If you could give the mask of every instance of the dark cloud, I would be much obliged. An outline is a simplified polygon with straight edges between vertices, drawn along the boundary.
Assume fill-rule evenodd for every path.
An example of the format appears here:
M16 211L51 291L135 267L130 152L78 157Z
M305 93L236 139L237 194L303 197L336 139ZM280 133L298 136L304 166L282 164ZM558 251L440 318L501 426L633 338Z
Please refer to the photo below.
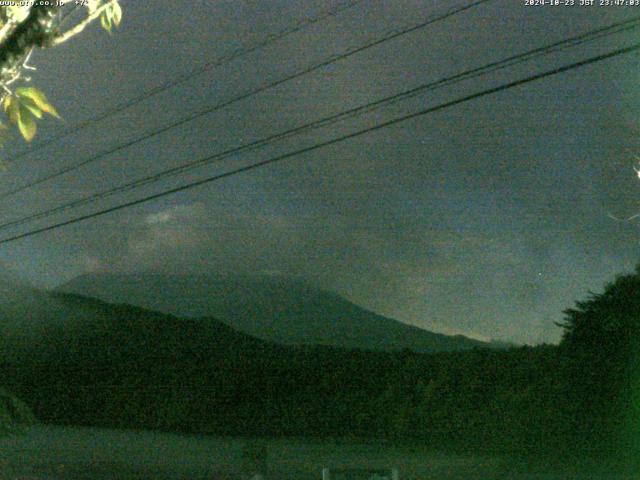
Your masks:
M638 224L613 221L609 215L628 216L640 211L640 183L632 168L640 151L637 123L639 116L638 55L630 55L481 99L173 197L1 247L0 259L38 284L54 285L89 270L274 271L307 277L374 310L426 328L534 343L558 340L561 310L638 260ZM526 8L521 2L497 1L366 52L157 137L58 180L5 200L4 220L35 211L306 122L423 83L628 17L629 10L600 8ZM127 2L123 29L110 37L95 29L60 49L38 54L36 79L71 124L267 34L328 7L324 2L202 2L181 3ZM261 51L206 74L15 164L0 181L0 191L76 161L115 143L138 136L176 118L297 70L301 67L443 9L432 2L407 1L380 3L371 0ZM119 197L127 199L303 146L405 113L633 42L634 32L609 38L480 79L470 80L276 145ZM44 126L42 136L55 134L57 125Z

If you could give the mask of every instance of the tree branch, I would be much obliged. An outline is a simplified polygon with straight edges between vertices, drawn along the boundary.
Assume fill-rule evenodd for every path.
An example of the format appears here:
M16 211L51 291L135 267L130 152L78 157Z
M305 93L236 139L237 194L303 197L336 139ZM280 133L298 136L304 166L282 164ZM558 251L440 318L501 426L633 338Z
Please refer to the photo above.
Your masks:
M9 33L17 24L16 22L8 21L0 28L0 42L4 41L5 38Z
M54 18L57 12L62 7L45 5L36 2L36 3L31 9L25 20L19 24L0 46L0 83L8 80L15 76L29 52L36 46L41 47L50 46L53 33L53 26Z
M108 1L93 12L80 22L74 27L61 34L57 35L52 41L52 45L55 46L65 42L74 36L82 32L86 27L88 25L102 14L102 12L106 10L112 2Z

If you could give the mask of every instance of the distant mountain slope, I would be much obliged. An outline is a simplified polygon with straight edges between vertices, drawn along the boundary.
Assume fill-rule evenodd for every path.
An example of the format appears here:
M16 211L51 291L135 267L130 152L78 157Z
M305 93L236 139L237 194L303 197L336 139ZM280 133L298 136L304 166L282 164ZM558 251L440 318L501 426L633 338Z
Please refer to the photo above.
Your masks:
M116 305L74 294L52 293L0 283L0 382L29 406L25 409L9 397L0 398L0 426L4 412L14 418L30 409L44 423L166 430L240 436L362 436L391 439L418 438L431 445L467 448L470 441L479 447L512 445L520 437L523 452L536 445L547 445L548 431L537 429L539 425L558 425L564 417L554 414L559 392L557 349L553 347L500 350L481 349L425 355L412 352L376 352L321 346L283 346L248 336L213 318L180 318L124 304Z
M9 333L0 346L0 378L3 384L22 399L42 422L47 423L202 432L230 435L346 434L355 430L354 422L376 418L376 414L359 415L360 410L380 408L372 399L386 390L408 364L411 372L436 373L436 367L419 367L419 360L429 365L435 360L426 355L419 359L418 354L351 351L327 347L294 347L270 343L244 334L213 318L180 318L124 304L116 305L74 294L48 293L32 289L21 291L20 300L29 303L18 312L7 309L7 299L0 291L0 330ZM10 316L28 313L29 305L39 305L28 327L22 327ZM24 336L16 334L21 330L31 332ZM371 430L363 423L359 428L363 431Z
M212 318L184 319L127 305L112 305L102 301L71 294L51 293L20 287L9 287L9 296L0 287L0 332L4 335L0 349L0 379L3 385L20 396L44 422L133 427L139 426L173 429L198 428L202 425L216 425L220 423L215 412L207 412L205 405L215 405L220 412L234 412L228 401L251 373L254 363L283 358L283 364L291 359L288 348L248 336ZM180 409L186 400L198 406L199 410L193 412ZM0 427L2 423L2 401L0 397ZM235 428L239 428L236 422L227 422ZM20 327L21 318L29 321ZM251 384L260 384L256 379Z
M431 352L463 350L490 345L462 336L451 336L430 332L374 313L358 306L335 294L318 289L285 276L178 275L145 274L127 275L105 274L88 274L76 278L62 286L57 290L98 298L108 302L131 304L175 315L192 317L211 316L217 318L238 330L259 338L285 344L312 344L376 350L400 350L406 348L423 352Z

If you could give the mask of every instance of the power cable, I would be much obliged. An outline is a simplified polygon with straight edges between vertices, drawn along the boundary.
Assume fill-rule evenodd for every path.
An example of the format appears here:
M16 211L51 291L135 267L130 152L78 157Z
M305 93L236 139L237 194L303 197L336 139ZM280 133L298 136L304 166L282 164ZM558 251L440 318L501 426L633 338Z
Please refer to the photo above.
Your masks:
M477 77L552 53L589 42L606 36L640 26L640 16L631 20L617 23L581 34L546 46L540 47L479 67L407 90L403 92L338 113L231 149L171 168L117 187L101 192L46 210L38 212L1 224L0 230L19 225L84 205L158 181L226 158L237 154L255 150L273 142L294 136L309 130L330 125L342 120L367 113L411 97L465 80Z
M618 56L640 50L640 42L636 44L593 57L494 87L409 114L386 121L373 126L300 149L265 160L170 189L84 215L36 229L0 240L0 244L4 244L96 217L144 203L176 193L184 191L264 166L272 164L335 144L412 119L432 113L479 98L581 67Z
M14 161L25 156L30 155L93 124L97 123L126 110L162 92L182 84L206 72L215 67L219 67L263 48L303 29L308 26L334 16L363 2L365 0L350 0L339 5L314 17L302 20L294 25L286 28L277 33L268 35L262 40L251 45L239 48L214 60L208 62L183 75L143 92L139 95L111 108L106 110L98 115L85 120L47 139L38 142L34 148L23 150L12 157Z
M64 168L28 183L0 194L0 199L4 199L23 191L76 170L107 156L137 144L192 121L243 100L266 91L284 83L300 77L326 66L349 57L369 48L373 47L447 18L481 4L493 0L478 0L471 4L451 9L447 13L439 15L417 25L396 32L362 46L349 50L342 54L333 56L314 65L282 78L230 99L198 111L176 121L152 131L144 135L110 148L78 163Z

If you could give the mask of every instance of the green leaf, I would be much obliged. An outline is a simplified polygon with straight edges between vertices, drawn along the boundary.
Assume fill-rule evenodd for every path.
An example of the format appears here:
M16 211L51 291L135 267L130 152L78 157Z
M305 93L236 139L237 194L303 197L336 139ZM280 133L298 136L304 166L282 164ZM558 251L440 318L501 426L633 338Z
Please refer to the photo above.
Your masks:
M28 109L33 115L39 119L41 119L43 115L43 111L30 99L26 98L21 98L20 100L21 106L22 106Z
M111 33L112 26L112 22L110 13L108 8L101 14L100 18L101 24L104 29L110 33Z
M29 104L34 105L41 111L49 114L57 118L61 118L58 113L48 100L44 93L35 87L21 87L16 89L16 95L21 98L21 100L27 99L31 102L24 102ZM39 118L43 115L39 115L35 115Z
M111 0L101 15L100 19L102 27L110 33L113 27L114 26L118 27L120 25L122 17L122 9L120 5L117 0Z
M19 103L16 97L12 95L7 95L3 101L3 108L9 119L11 123L15 124L19 123L20 115Z
M6 113L11 123L17 125L19 130L26 141L30 142L35 136L37 129L36 119L41 119L44 113L60 118L56 110L49 102L44 93L34 87L20 87L15 90L15 94L6 95L2 102L2 107ZM5 127L0 126L0 130Z
M18 126L21 133L24 139L29 142L33 139L36 133L37 127L34 116L28 108L21 104L19 110L19 115Z
M110 9L112 14L111 15L112 20L113 24L117 27L120 25L122 17L122 9L118 1L114 0L111 5Z

